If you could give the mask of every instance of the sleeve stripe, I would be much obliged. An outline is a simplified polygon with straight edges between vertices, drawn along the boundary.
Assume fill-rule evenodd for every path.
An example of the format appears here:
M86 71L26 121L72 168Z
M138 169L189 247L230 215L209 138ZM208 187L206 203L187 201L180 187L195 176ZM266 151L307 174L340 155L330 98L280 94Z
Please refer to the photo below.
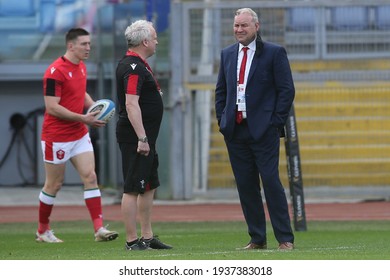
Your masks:
M46 89L45 96L55 96L55 89L56 81L53 79L48 78L47 80L46 78Z
M126 94L130 94L137 95L137 91L138 83L139 76L137 75L129 75L128 82L127 80Z

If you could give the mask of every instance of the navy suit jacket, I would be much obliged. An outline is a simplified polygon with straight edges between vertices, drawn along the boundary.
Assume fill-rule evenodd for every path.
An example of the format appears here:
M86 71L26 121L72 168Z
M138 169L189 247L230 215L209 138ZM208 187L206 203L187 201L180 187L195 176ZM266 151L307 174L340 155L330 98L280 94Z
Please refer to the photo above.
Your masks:
M274 126L282 133L290 111L295 95L295 91L289 62L287 56L286 50L281 46L267 42L263 42L258 34L256 42L256 51L253 58L247 81L245 90L246 98L247 122L250 133L254 140L259 140L270 126ZM237 67L239 43L236 43L227 47L221 51L221 57L220 66L215 93L215 102L216 116L220 127L220 131L228 140L232 139L235 125L237 84Z

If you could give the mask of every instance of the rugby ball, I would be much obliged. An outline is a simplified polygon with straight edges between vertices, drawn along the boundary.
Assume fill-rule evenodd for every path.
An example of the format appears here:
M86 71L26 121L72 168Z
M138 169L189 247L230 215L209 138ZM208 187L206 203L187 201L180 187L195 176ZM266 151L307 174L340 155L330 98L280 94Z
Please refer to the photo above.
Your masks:
M115 103L112 101L108 99L101 99L96 101L93 105L91 105L87 111L87 113L89 113L99 111L99 112L95 117L99 120L101 120L107 122L114 116L115 112Z

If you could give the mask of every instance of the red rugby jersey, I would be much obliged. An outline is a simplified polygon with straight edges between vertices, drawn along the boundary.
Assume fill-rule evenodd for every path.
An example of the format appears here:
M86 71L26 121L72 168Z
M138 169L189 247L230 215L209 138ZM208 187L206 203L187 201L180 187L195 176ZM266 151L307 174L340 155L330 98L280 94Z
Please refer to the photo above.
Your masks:
M43 88L44 96L53 96L60 97L60 101L59 104L73 112L83 114L86 91L87 74L86 67L83 61L78 64L74 64L64 57L59 57L46 69L43 79ZM45 141L58 142L66 142L75 141L83 137L88 132L88 128L84 123L60 119L48 114L45 112L41 138Z

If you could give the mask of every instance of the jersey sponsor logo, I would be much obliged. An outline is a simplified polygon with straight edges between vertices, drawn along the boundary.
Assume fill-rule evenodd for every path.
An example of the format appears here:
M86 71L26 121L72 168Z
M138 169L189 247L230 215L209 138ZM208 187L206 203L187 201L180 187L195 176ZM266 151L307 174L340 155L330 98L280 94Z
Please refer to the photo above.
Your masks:
M134 63L129 65L131 66L134 71L135 69L137 65L137 64Z
M56 70L55 66L54 68L53 66L50 70L51 74L53 74Z
M65 155L65 151L64 151L60 149L60 150L57 151L56 154L57 159L62 160L63 159Z

